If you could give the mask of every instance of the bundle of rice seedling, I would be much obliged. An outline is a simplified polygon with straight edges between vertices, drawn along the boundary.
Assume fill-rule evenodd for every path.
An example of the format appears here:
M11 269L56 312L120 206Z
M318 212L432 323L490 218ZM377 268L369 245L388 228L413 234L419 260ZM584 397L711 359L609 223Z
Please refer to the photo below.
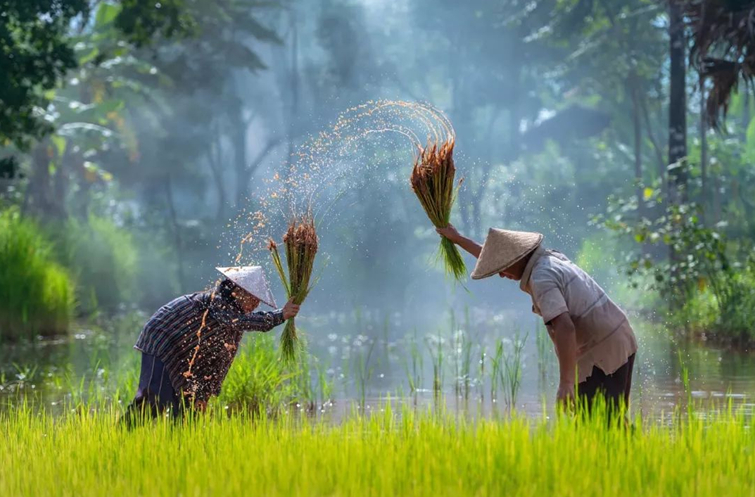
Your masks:
M301 304L311 290L310 280L318 247L318 240L313 217L310 213L299 217L295 217L289 224L287 231L283 236L288 272L287 278L276 243L270 238L268 245L275 266L285 289L288 299L293 299L294 303ZM282 356L289 361L295 358L298 340L297 332L294 319L289 319L286 323L281 338L281 346Z
M452 155L455 141L451 138L443 143L439 148L437 144L421 149L413 168L410 180L412 188L432 223L439 228L443 228L449 225L452 206L455 200L458 187L455 183L455 167ZM463 279L466 274L466 267L459 251L451 241L443 237L440 244L440 254L444 261L446 272L458 280Z

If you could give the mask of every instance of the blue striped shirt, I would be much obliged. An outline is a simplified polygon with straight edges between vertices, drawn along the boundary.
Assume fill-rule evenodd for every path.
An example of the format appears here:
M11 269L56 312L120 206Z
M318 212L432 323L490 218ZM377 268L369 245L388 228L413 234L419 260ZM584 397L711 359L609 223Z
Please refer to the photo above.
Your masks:
M179 297L160 308L145 325L136 342L135 348L145 353L157 356L165 363L172 384L176 391L197 400L206 401L210 396L219 394L221 385L234 359L244 331L268 331L284 322L282 310L267 312L260 311L244 314L234 302L226 302L211 292L202 292Z

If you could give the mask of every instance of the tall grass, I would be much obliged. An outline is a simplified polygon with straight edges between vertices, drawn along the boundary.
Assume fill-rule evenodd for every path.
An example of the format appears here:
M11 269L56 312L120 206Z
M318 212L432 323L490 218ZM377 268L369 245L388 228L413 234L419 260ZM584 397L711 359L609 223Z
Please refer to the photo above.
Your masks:
M408 354L404 357L403 362L405 374L407 378L409 393L414 394L422 388L423 380L423 355L418 344L415 330L414 334L411 338L407 337Z
M272 335L253 334L246 339L231 367L221 390L220 402L235 410L242 410L257 414L264 412L277 415L287 404L299 399L300 394L298 377L308 373L291 365L281 362Z
M71 218L55 232L60 260L68 267L73 269L77 284L77 299L83 312L90 313L100 310L112 312L118 309L123 303L132 303L139 300L139 290L136 283L138 273L139 254L132 234L124 228L120 228L109 219L91 214L85 222Z
M52 335L62 333L67 330L74 308L74 287L69 273L55 261L52 254L52 245L42 232L38 225L30 220L22 218L16 210L7 210L0 213L0 339L15 340L22 338L31 338L37 335Z
M388 404L382 413L371 417L355 416L336 426L298 417L273 420L264 416L252 420L248 415L224 416L213 413L175 425L162 419L131 431L117 428L113 412L103 411L71 413L56 419L21 409L0 415L0 495L26 496L39 495L115 496L130 495L451 495L665 496L745 496L755 492L755 434L742 417L728 412L708 421L690 418L665 428L661 423L638 427L633 431L610 425L600 418L586 421L561 416L552 421L526 419L516 416L501 421L483 420L471 422L449 416L417 413L405 407L399 414Z

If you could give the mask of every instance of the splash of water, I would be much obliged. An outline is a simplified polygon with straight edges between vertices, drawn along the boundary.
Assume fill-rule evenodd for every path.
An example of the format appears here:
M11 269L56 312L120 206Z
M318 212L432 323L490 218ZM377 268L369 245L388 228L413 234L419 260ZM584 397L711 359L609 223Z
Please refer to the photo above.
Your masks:
M455 140L455 132L450 121L443 112L427 103L385 100L365 102L342 112L330 129L308 139L288 159L282 173L278 172L271 178L263 180L251 202L258 206L255 211L244 209L229 225L231 234L238 236L238 250L233 259L235 265L259 264L269 267L269 258L259 255L260 250L266 252L267 240L282 232L291 219L306 212L313 213L320 227L346 191L353 187L358 176L375 164L354 162L366 145L374 139L399 136L407 147L407 166L413 162L409 154L414 154L414 160L427 147ZM198 343L189 361L184 377L193 378L192 369L199 351L206 320L206 313L197 332ZM381 145L392 145L391 141Z
M407 148L407 166L427 147L456 139L452 124L443 112L427 103L386 100L370 101L342 112L328 131L324 131L306 141L289 157L282 173L276 173L272 178L263 180L253 201L259 208L252 212L244 211L232 223L234 232L239 236L238 251L234 260L238 265L259 257L255 253L266 248L266 240L281 232L291 218L306 212L313 212L317 219L318 226L331 220L328 215L347 191L354 187L366 170L377 165L358 161L365 147L369 144L395 148L391 137L400 137Z

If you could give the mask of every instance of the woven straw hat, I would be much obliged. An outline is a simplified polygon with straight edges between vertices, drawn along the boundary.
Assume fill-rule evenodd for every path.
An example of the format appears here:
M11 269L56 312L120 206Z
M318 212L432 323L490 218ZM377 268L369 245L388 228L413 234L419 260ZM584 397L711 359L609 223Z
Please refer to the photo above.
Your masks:
M539 233L515 231L491 228L485 241L475 267L471 275L471 279L483 279L498 273L510 267L538 247L542 241L543 235Z
M269 306L275 308L277 307L269 285L267 281L262 267L258 266L244 266L242 267L216 267L216 269L235 284Z

